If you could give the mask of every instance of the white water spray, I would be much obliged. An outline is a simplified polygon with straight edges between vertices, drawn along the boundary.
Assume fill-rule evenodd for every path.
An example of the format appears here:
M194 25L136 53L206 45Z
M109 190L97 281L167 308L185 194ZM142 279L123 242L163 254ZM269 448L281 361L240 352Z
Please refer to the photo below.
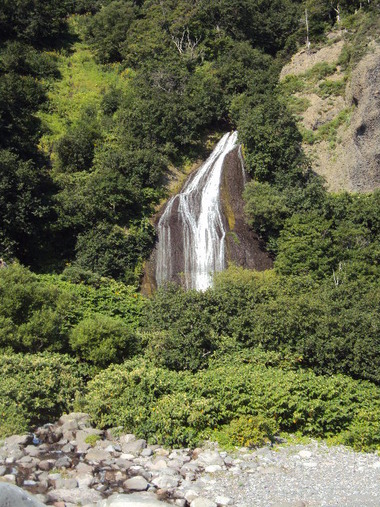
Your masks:
M177 275L176 270L181 266L184 286L188 289L206 290L212 283L212 273L225 270L225 230L222 218L220 199L220 187L223 165L226 155L237 146L237 131L223 136L208 159L187 182L181 192L169 200L165 210L158 224L158 244L156 270L156 284L161 285Z

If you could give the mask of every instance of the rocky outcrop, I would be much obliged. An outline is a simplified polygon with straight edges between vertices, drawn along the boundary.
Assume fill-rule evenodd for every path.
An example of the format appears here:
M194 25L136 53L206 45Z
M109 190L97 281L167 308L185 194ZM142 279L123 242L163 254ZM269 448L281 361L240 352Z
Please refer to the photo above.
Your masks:
M294 98L305 102L308 106L299 115L300 126L310 132L314 140L312 144L306 141L304 145L305 152L309 156L313 170L324 178L330 191L368 192L380 187L380 45L374 41L368 45L367 53L352 72L351 76L344 73L337 63L344 44L344 32L335 32L330 35L329 45L316 50L307 51L303 50L293 56L292 61L282 69L281 79L293 75L307 82L303 90L294 94ZM307 83L308 72L317 64L336 65L335 71L317 83ZM320 85L343 82L347 80L346 92L342 94L319 94ZM329 134L320 136L320 129L330 129Z
M348 191L369 191L380 187L380 44L372 43L371 52L364 57L353 72L351 82L347 89L346 100L349 105L355 105L355 110L351 120L351 124L349 132L349 142L346 157L349 185Z
M221 185L221 195L223 214L225 222L226 232L226 242L227 264L231 263L251 269L261 271L272 268L273 261L265 250L264 245L260 240L258 236L247 224L245 220L244 209L244 203L242 195L246 181L246 175L244 170L243 163L238 147L227 156L224 164Z

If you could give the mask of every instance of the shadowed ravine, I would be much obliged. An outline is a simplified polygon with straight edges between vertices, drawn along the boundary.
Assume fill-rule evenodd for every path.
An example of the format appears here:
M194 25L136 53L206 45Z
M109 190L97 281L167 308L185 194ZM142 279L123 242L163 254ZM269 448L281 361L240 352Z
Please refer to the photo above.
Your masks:
M257 236L247 225L244 220L242 193L246 179L240 145L237 141L237 132L225 134L209 157L188 179L180 192L169 200L161 213L156 226L158 239L156 247L151 259L147 265L143 285L143 292L149 293L156 287L171 281L179 283L187 289L206 290L212 283L213 273L224 270L230 262L253 269L263 270L271 267L272 261L262 247Z

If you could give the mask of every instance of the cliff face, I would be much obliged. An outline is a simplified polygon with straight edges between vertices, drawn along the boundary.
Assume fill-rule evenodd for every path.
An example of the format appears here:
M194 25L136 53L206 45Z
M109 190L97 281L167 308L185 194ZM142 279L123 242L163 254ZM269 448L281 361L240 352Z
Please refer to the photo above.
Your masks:
M346 97L346 102L353 105L355 109L349 131L349 143L346 155L346 163L348 171L349 190L360 191L369 191L380 187L380 45L373 43L369 54L360 62L353 73L351 82L347 88Z
M244 219L244 205L242 194L245 183L245 175L242 158L238 146L226 156L222 169L221 188L221 203L224 225L226 232L225 245L227 265L233 263L250 269L263 270L271 268L273 264L272 260L265 250L263 245L256 234L249 228ZM149 295L157 288L156 277L157 246L146 264L142 286L142 292ZM177 244L176 239L181 237L181 232L175 229L181 225L175 220L175 212L174 214L172 231L173 245L172 251L180 260L182 244ZM177 267L172 274L171 281L181 284L183 267L179 259L172 264ZM166 204L156 216L155 223L157 225L165 209ZM194 177L194 173L189 176L190 179Z
M244 216L244 203L242 196L246 180L242 159L239 153L239 148L237 148L227 155L223 169L221 185L221 192L222 206L226 230L227 230L226 239L227 262L248 268L260 271L271 268L273 264L272 260L264 249L264 245L259 239L256 233L246 224Z
M311 161L312 167L316 172L325 178L329 190L334 191L368 192L380 187L380 45L373 41L368 44L367 53L353 70L351 74L343 71L339 65L339 58L344 46L341 31L330 35L329 45L318 50L308 52L304 50L295 55L290 63L282 71L281 78L285 86L288 79L297 79L298 88L289 98L302 106L297 112L301 129L304 135L304 148Z

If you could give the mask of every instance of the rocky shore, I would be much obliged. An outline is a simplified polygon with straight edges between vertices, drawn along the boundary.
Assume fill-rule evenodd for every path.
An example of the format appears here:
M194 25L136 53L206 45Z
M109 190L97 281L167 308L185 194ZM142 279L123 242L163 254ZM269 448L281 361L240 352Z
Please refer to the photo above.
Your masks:
M329 447L315 442L304 445L266 447L252 451L243 448L232 452L221 451L215 444L196 449L165 449L157 445L148 445L146 441L129 434L119 434L118 429L103 431L91 427L88 414L74 413L61 417L57 424L48 424L27 435L9 437L0 443L0 507L39 507L45 505L60 507L121 507L125 506L148 507L175 505L182 507L258 506L263 507L378 507L380 503L380 457L375 454L356 453L343 447ZM10 485L20 486L20 491Z

